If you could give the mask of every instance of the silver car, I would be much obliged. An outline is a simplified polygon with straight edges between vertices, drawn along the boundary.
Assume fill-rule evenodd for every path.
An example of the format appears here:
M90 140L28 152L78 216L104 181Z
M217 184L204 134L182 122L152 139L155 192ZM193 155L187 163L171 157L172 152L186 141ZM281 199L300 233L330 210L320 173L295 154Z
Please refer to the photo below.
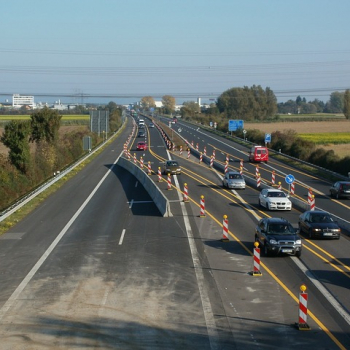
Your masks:
M232 171L230 171L226 173L223 179L223 187L224 187L232 189L245 189L246 185L245 181L242 175L238 172Z

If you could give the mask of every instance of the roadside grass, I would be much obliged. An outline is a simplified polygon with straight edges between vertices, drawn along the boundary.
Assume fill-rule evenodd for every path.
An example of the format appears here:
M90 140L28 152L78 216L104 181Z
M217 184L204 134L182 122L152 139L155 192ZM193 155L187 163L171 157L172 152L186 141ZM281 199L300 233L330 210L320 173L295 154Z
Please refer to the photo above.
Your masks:
M100 154L122 131L126 127L125 123L101 148L85 160L56 182L50 186L44 191L38 195L22 207L16 211L7 218L0 222L0 236L6 232L14 226L24 218L35 209L46 199L52 194L56 192L65 182L72 178L76 175L88 164Z

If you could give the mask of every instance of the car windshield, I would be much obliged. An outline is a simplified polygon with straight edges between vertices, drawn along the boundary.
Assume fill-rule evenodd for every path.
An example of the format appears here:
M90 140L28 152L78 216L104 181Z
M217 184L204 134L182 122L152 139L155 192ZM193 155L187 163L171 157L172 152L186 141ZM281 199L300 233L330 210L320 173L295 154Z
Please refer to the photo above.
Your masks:
M229 179L242 179L242 176L239 174L230 174L229 177Z
M350 184L346 183L343 183L341 186L344 191L346 191L350 190Z
M170 166L176 166L179 164L175 161L170 161L172 162L168 162L167 165Z
M334 222L331 216L323 214L315 214L310 216L310 221L313 223L330 223Z
M269 234L288 235L293 234L295 233L294 229L291 225L287 224L279 224L273 223L268 226L268 229L267 233Z
M286 197L286 194L283 192L268 192L268 195L266 196L271 197Z

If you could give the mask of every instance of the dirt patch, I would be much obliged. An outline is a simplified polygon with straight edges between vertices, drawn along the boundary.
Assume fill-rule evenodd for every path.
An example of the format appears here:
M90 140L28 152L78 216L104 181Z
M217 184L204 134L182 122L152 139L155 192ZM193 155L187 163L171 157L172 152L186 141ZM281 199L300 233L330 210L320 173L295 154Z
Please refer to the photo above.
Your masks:
M316 133L339 132L350 132L350 120L340 121L321 121L291 122L287 122L265 123L247 123L246 121L244 126L246 130L252 129L256 129L260 130L264 132L271 133L275 131L294 130L299 134L306 133Z

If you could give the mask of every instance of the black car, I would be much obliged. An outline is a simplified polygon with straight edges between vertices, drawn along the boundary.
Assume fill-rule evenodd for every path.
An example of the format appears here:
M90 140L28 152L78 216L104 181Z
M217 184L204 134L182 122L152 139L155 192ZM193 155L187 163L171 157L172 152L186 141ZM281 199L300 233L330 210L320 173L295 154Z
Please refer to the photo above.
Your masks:
M137 138L138 137L145 137L145 132L143 131L139 131Z
M330 191L330 196L335 198L338 199L342 197L346 198L350 198L350 182L346 181L338 181L331 186Z
M299 227L300 233L304 232L310 238L322 238L339 239L340 237L341 230L337 223L333 220L332 216L328 213L323 211L307 211L299 216Z
M302 248L301 238L296 234L296 230L294 228L287 220L282 218L271 217L269 218L264 218L260 220L256 228L255 235L255 241L258 242L263 251L265 256L272 255L284 254L293 255L300 257Z

